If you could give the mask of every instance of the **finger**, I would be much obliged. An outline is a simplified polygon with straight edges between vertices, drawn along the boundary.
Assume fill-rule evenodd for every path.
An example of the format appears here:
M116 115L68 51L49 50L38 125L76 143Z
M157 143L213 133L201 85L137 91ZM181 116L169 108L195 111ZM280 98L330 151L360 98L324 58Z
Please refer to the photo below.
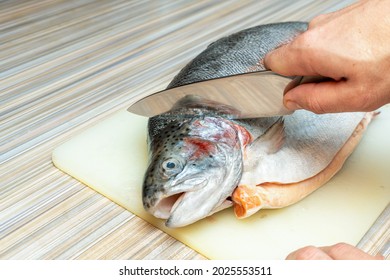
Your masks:
M283 75L289 76L298 75L304 76L311 75L318 75L318 73L312 69L311 62L311 49L307 47L310 43L310 35L308 31L306 31L296 37L293 41L274 50L270 52L265 56L264 60L264 64L266 68Z
M339 243L332 246L319 247L323 251L332 258L338 260L380 260L385 258L382 256L373 256L349 244L343 243Z
M292 110L299 109L305 109L319 114L326 113L342 112L363 111L368 111L371 109L372 105L367 94L360 94L358 89L357 89L347 81L328 81L330 82L313 83L303 84L288 91L284 96L284 104L287 108Z
M319 248L312 246L309 246L302 248L295 251L289 254L286 258L286 260L332 260L332 258Z

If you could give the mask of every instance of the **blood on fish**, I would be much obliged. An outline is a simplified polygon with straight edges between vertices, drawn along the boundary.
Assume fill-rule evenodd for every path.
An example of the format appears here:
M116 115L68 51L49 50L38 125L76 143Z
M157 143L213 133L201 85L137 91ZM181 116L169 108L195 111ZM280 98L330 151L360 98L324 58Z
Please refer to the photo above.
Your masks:
M185 145L186 146L187 146L190 151L191 155L190 157L191 159L198 158L207 154L211 154L215 152L216 151L215 146L214 144L209 141L196 138L191 138L187 137L184 139Z

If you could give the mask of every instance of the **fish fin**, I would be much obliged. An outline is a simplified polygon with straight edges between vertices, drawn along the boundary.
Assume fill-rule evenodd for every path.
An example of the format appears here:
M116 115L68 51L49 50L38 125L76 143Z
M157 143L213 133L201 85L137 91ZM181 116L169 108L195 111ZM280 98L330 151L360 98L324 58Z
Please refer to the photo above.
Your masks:
M266 130L266 132L257 138L249 145L247 150L247 154L252 154L252 153L260 155L261 154L272 154L277 152L283 145L285 141L285 137L284 120L281 116L273 125Z

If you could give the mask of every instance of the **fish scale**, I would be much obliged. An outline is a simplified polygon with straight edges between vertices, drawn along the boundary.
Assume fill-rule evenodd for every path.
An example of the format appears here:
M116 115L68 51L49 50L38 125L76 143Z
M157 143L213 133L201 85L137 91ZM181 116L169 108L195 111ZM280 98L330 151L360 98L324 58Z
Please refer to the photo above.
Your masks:
M210 44L207 49L201 53L184 67L174 78L166 88L170 88L214 78L218 78L238 74L257 71L265 69L262 60L266 53L287 42L300 33L307 29L307 23L303 22L289 22L285 23L277 23L253 27L222 38Z

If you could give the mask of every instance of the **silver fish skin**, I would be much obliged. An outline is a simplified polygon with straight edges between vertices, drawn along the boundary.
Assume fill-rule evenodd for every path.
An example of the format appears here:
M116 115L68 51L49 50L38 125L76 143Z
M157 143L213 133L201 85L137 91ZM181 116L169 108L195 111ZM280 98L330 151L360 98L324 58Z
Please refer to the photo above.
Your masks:
M143 204L145 209L157 218L166 219L166 227L181 227L195 222L231 205L230 196L240 180L243 173L243 163L245 156L245 146L256 137L261 136L276 122L278 118L265 118L241 121L235 121L229 118L229 111L218 110L207 105L207 101L196 102L192 100L177 105L172 111L150 118L148 125L149 164L144 178L143 191ZM307 23L299 22L287 22L259 26L250 28L220 39L210 45L182 69L169 85L169 88L208 79L243 73L256 71L264 69L262 61L266 53L289 41L307 28ZM273 149L272 145L266 149Z

